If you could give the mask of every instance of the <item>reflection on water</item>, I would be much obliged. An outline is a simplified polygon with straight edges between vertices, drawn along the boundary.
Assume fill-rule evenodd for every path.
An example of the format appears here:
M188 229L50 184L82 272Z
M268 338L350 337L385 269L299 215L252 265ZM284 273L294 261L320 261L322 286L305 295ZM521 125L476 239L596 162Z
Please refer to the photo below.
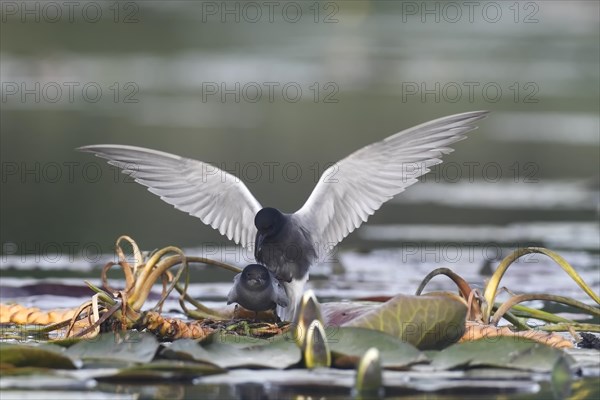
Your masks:
M517 247L531 242L542 243L551 248L567 248L596 250L600 245L600 232L598 224L594 222L583 222L579 223L571 222L525 222L523 223L513 223L505 226L483 225L470 226L460 225L430 225L426 224L414 225L369 225L362 229L361 236L369 240L389 241L397 243L407 242L411 243L425 241L432 241L446 243L461 243L468 242L481 244L486 242L491 243L513 243Z
M538 143L551 142L575 145L593 145L598 146L600 142L600 127L598 113L567 112L555 112L527 113L521 112L497 113L491 124L497 127L498 135L494 137L494 140L513 142L518 143L523 142Z
M535 166L531 170L532 175L526 182L500 181L493 175L497 171L492 169L488 181L447 183L443 182L423 183L415 186L393 200L396 204L431 203L457 208L488 208L492 210L512 209L525 210L534 209L557 210L597 210L600 204L599 191L586 182L576 181L557 181L541 180L533 175Z

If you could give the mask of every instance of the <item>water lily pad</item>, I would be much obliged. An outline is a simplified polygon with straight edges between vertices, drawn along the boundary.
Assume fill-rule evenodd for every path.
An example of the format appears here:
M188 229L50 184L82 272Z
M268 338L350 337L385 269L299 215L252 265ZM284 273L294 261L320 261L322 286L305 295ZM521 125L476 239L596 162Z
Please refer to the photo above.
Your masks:
M254 346L259 345L265 345L271 342L269 341L271 340L257 337L240 335L221 332L217 332L202 340L202 344L206 346L219 343L223 344L227 344L241 348Z
M24 400L30 400L35 399L39 400L58 399L62 400L71 397L55 397L56 394L62 390L76 391L83 390L89 390L93 382L80 380L63 373L68 371L39 370L40 374L35 374L24 376L5 376L4 374L0 380L0 397L3 400L15 399ZM28 393L35 393L34 390L44 390L45 397L32 395L12 396L19 390L24 390ZM86 397L78 397L81 399Z
M22 367L53 368L51 369L75 369L76 367L70 358L55 351L42 348L38 346L22 345L0 343L0 359L5 366Z
M94 391L91 395L89 390L68 391L60 388L64 390L53 390L51 393L52 398L64 400L79 400L83 399L104 400L135 400L139 398L138 394L112 393ZM28 400L33 400L48 399L49 394L47 390L14 390L9 392L11 397L7 396L5 391L5 400L13 399Z
M465 319L467 310L464 304L446 297L436 296L417 296L397 295L388 301L379 305L368 307L363 304L357 304L360 309L358 313L345 306L344 310L345 315L352 314L354 318L343 323L343 326L364 328L381 331L389 334L414 345L420 349L441 349L459 340L465 329ZM332 317L332 311L327 314Z
M320 304L322 315L323 313L323 320L326 326L341 326L366 313L372 311L383 304L382 302L362 301L345 301L343 302L329 302Z
M114 360L129 363L146 363L151 361L154 357L159 346L157 339L152 334L130 331L126 334L110 333L103 334L93 339L88 339L74 344L65 351L65 354L74 359L91 360Z
M215 364L223 368L229 368L246 366L279 369L283 369L298 363L301 359L301 353L293 339L282 336L276 336L266 341L262 340L258 341L254 338L239 339L236 344L227 342L233 339L213 340L208 343L199 343L193 340L185 339L174 341L165 353L166 357L169 353L181 357ZM230 335L218 335L221 337Z
M541 372L550 372L561 357L565 357L570 362L570 356L560 350L529 340L512 337L496 337L492 339L483 339L475 341L456 344L432 356L432 366L438 369L451 369L461 367L487 366L518 369Z
M114 375L105 376L94 378L100 381L125 381L129 382L134 381L166 380L171 381L176 380L185 381L194 379L201 376L216 374L225 372L227 371L212 364L166 360L162 360L143 365L138 365L122 369Z
M385 333L369 329L349 327L340 327L335 331L328 331L328 340L330 348L334 355L334 365L341 367L354 367L369 348L375 348L380 351L381 365L385 368L403 368L416 363L426 361L428 358L412 345Z

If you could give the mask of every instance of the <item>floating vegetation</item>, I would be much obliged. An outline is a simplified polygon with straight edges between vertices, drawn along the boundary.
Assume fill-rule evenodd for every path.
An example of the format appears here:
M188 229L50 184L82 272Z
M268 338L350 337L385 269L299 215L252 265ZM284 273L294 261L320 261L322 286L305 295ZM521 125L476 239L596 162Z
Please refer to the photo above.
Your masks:
M420 371L459 370L485 367L502 368L545 373L560 385L561 394L573 376L574 359L559 348L569 348L580 339L580 331L589 342L588 332L600 332L600 325L581 323L520 304L532 300L550 301L566 305L596 317L600 316L600 309L566 297L549 294L513 294L503 303L496 301L501 281L510 266L522 255L536 253L551 257L597 305L599 298L564 259L550 250L539 248L519 249L503 260L481 293L450 269L439 268L427 275L413 296L398 295L381 302L336 302L320 304L312 291L307 291L302 298L296 318L293 322L280 321L270 312L256 313L240 308L211 309L188 295L190 263L201 263L239 273L239 268L201 257L187 257L180 249L170 246L143 257L138 245L130 237L122 236L116 242L117 263L110 262L101 270L102 288L85 282L96 294L76 309L45 311L16 304L0 306L3 339L12 343L0 343L0 370L3 376L52 373L60 369L62 376L77 378L76 370L98 368L86 376L102 381L161 380L190 380L200 376L225 373L233 368L281 369L356 369L352 391L357 397L382 395L386 386L384 370ZM437 275L445 275L457 285L458 292L423 292L428 283ZM178 292L183 319L162 315L162 305L173 292ZM108 271L118 267L124 276L125 288L114 288L108 284ZM153 286L159 283L162 288L160 299L153 305L144 307ZM132 247L133 259L129 262L122 247L126 242ZM543 321L542 325L534 327L528 324L530 320ZM29 344L14 344L25 339L29 339Z
M578 309L585 313L596 317L600 316L600 308L588 305L567 297L543 293L531 294L512 294L508 300L501 304L496 302L496 298L502 277L516 260L525 255L534 253L546 255L556 262L580 287L596 304L600 304L600 298L583 280L575 270L566 260L556 253L544 248L531 247L516 250L504 259L486 284L483 295L478 291L470 287L466 281L452 271L446 268L440 268L433 271L424 279L415 293L419 296L427 284L436 275L446 275L457 285L460 296L456 299L464 302L468 309L467 329L460 341L472 341L481 338L491 338L503 336L521 337L540 342L558 348L573 347L573 342L562 336L551 333L560 331L569 332L576 343L582 339L576 332L581 331L600 332L600 326L595 324L583 324L539 310L526 307L518 304L526 301L539 300L554 302ZM546 324L533 328L526 324L529 319L543 320ZM507 327L497 327L502 317L513 325ZM448 296L448 293L432 293L437 295Z

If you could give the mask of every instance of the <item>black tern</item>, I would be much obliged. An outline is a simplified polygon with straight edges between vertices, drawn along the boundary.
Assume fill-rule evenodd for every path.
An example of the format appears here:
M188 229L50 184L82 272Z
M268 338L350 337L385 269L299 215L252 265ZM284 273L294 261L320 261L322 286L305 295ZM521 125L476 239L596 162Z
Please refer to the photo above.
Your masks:
M254 247L255 261L264 265L282 281L289 300L288 307L277 311L283 320L292 320L309 274L309 267L317 261L319 252L328 251L364 222L387 201L413 184L433 166L442 162L440 157L453 151L448 145L466 138L466 133L477 128L472 124L488 115L488 111L473 111L444 117L413 127L361 148L325 170L305 204L296 212L288 214L271 207L263 208L241 180L207 163L155 150L125 145L97 145L85 146L78 149L106 159L169 204L200 219L236 243L248 248Z
M275 310L277 305L283 308L288 307L288 300L287 295L283 287L275 275L264 266L259 264L250 264L245 267L241 273L237 274L234 278L234 284L227 297L227 304L237 303L248 310L257 312L271 310Z

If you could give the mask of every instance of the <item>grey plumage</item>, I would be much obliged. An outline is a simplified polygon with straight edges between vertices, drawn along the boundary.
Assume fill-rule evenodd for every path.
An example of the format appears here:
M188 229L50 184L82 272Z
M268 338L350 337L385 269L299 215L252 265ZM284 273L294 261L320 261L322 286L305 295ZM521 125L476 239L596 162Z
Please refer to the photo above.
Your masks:
M249 310L257 312L271 310L275 309L277 305L284 307L288 307L288 299L284 289L273 273L269 271L266 267L258 264L251 264L245 267L243 271L234 277L234 284L227 297L227 304L236 303Z
M255 225L258 229L254 251L256 260L269 268L274 272L279 280L290 282L295 278L304 276L316 259L317 255L311 235L303 226L295 221L293 214L285 214L274 208L266 207L259 211L255 219Z
M487 116L487 111L475 111L440 118L400 132L360 149L333 165L324 172L305 204L296 213L286 214L272 208L263 208L239 179L208 164L166 153L132 146L112 145L85 146L78 149L107 159L168 203L199 218L235 242L249 248L254 244L255 260L266 265L282 283L289 299L289 307L278 311L283 319L291 320L309 274L309 267L316 262L318 254L326 252L357 228L385 202L416 182L418 177L428 172L432 166L441 163L441 156L452 152L448 145L466 138L466 133L476 128L473 123Z

